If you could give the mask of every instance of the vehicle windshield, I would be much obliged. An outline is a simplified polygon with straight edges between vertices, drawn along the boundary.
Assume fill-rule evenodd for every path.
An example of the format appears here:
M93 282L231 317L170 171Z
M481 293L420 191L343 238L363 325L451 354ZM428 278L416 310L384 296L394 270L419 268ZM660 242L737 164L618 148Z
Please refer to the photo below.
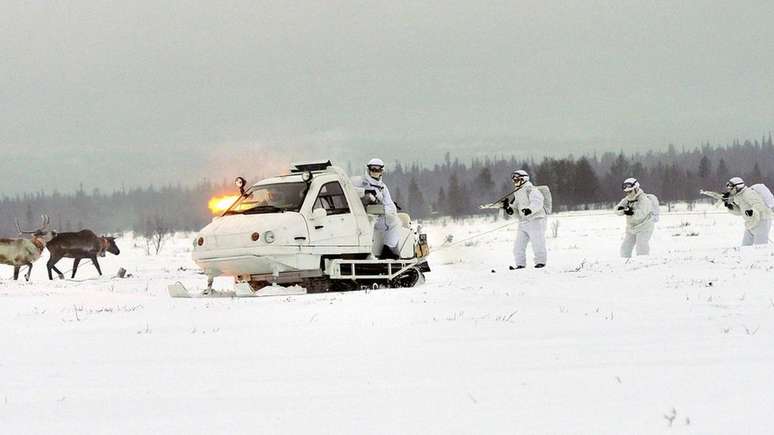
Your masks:
M249 189L246 194L227 210L223 215L246 214L276 213L287 211L299 211L306 195L307 188L307 184L303 182L292 182L290 183L280 183L256 186Z

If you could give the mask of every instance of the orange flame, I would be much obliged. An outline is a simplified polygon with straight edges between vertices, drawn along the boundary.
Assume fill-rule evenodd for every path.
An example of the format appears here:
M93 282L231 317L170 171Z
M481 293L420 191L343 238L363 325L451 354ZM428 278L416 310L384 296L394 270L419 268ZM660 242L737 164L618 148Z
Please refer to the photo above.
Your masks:
M213 215L219 215L228 209L239 197L238 195L227 195L223 196L217 196L210 199L208 203L208 207Z

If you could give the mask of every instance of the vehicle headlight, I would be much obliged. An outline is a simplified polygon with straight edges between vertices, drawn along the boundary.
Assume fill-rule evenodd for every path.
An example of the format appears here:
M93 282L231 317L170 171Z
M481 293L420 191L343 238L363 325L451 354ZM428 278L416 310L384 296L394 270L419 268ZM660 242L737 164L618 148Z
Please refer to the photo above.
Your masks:
M266 243L273 243L275 240L275 234L271 231L266 231L263 236Z

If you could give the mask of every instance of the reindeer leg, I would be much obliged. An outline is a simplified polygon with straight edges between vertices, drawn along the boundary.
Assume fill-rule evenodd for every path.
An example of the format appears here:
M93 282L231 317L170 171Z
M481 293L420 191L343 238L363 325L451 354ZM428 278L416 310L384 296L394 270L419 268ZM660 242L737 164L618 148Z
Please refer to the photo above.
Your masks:
M20 266L14 266L14 273L13 278L14 280L18 280L18 278L20 270Z
M91 260L98 272L101 277L102 275L101 269L96 256L92 256L91 259Z
M57 274L60 280L61 279L65 279L65 277L63 273L55 266L52 266L52 268Z
M73 279L75 278L78 267L81 260L81 258L75 258L73 264L72 276L70 277Z
M53 280L52 274L52 270L58 273L60 280L65 278L62 272L57 269L55 265L62 257L61 255L54 255L53 252L47 263L48 275L50 280Z
M33 265L34 264L30 263L28 265L28 270L25 276L26 281L28 282L30 281L31 273L31 272Z

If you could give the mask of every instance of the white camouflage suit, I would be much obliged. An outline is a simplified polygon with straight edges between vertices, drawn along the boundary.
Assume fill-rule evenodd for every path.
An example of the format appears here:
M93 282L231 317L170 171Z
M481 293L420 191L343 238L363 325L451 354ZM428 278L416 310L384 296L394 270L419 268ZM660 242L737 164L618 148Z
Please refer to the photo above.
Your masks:
M397 255L397 249L401 234L400 235L401 222L397 214L397 208L392 199L389 190L386 185L382 180L377 180L367 174L361 177L353 177L352 181L355 188L364 188L367 190L374 190L376 193L376 198L378 202L384 205L385 214L377 218L374 228L374 242L383 239L383 244L388 247ZM378 246L376 250L381 251L381 246Z
M625 215L623 208L630 207L634 215L626 215L626 224L625 235L620 250L620 255L625 258L630 258L635 247L637 255L648 255L650 251L649 242L654 231L655 225L653 218L653 204L647 196L645 192L640 189L633 197L627 196L617 204L615 211L617 215Z
M756 244L767 244L769 240L769 234L771 226L772 211L766 205L760 194L750 187L744 187L741 191L735 194L731 195L729 203L734 208L729 208L729 212L736 215L740 215L744 218L745 226L742 242L742 246L748 246ZM748 215L749 211L752 211L752 216Z
M545 235L546 229L546 216L544 208L544 195L528 180L520 189L515 192L510 204L519 221L513 252L516 267L526 267L526 252L527 244L531 242L536 264L546 264L547 255ZM531 209L531 214L525 216L522 209Z

